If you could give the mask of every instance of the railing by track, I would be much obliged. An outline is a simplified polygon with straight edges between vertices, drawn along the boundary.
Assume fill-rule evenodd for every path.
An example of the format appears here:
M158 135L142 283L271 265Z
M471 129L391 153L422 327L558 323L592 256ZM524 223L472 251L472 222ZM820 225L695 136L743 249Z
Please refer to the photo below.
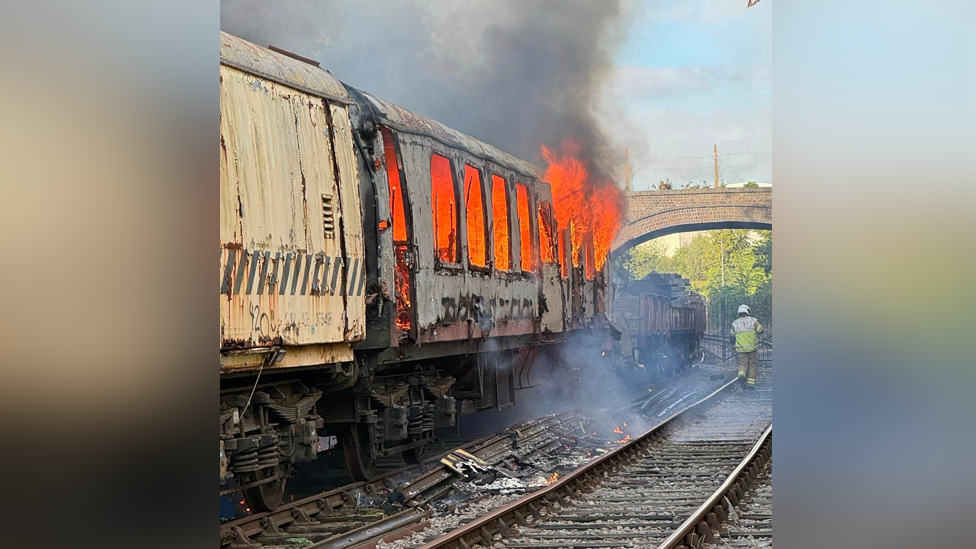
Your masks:
M719 363L732 362L734 363L736 359L736 352L733 344L730 340L729 333L724 334L705 334L701 346L705 354L705 362L711 360ZM760 366L769 367L772 365L772 342L761 337L758 358Z

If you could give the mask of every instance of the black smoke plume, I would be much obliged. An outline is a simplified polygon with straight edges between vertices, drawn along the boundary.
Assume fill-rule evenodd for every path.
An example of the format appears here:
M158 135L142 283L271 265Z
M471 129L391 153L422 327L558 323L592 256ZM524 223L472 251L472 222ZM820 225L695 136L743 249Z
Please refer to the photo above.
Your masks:
M612 152L604 133L608 125L594 115L611 63L611 52L622 40L626 17L622 0L541 0L528 2L507 0L467 0L463 2L404 0L373 2L281 2L242 0L221 2L221 29L264 46L274 45L317 60L341 80L494 145L521 158L539 163L542 143L557 151L565 138L575 138L582 148L580 154L597 177L609 179L620 156Z

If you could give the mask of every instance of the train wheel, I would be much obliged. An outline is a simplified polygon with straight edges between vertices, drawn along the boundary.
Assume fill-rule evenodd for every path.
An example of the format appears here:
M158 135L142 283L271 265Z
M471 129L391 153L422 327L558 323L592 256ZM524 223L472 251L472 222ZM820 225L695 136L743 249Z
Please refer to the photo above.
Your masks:
M253 513L271 511L277 508L280 504L283 498L285 490L286 479L282 477L274 481L251 488L244 489L243 494L247 505ZM245 482L252 482L265 479L272 474L269 469L262 469L248 475L245 479Z
M357 481L364 481L372 478L375 468L375 459L371 454L372 441L370 435L368 426L360 424L355 424L345 430L343 437L343 449L347 470L351 478Z
M403 451L402 455L405 462L412 465L420 464L424 459L427 453L428 448L428 444L426 443L419 447Z

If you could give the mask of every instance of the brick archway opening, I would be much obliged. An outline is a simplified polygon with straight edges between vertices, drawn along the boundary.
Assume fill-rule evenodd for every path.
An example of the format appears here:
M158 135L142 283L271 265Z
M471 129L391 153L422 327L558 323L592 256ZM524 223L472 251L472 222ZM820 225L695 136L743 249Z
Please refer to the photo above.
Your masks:
M632 248L651 240L672 234L710 230L735 229L772 230L772 223L744 221L724 221L722 222L712 222L675 225L647 232L634 237L615 246L611 253L611 258L615 259L618 255L625 253Z

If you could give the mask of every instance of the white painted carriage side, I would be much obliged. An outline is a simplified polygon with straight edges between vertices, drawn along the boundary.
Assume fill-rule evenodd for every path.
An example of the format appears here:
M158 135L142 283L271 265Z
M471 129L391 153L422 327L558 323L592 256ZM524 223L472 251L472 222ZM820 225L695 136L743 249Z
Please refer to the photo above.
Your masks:
M356 168L351 152L351 135L345 107L334 108L331 115L338 125L330 130L328 104L322 99L221 64L221 157L220 164L221 322L222 340L243 347L264 345L278 340L285 345L341 343L351 359L351 345L364 337L364 294L348 281L351 264L362 257L362 233ZM309 363L318 363L325 356L310 351ZM327 234L325 209L330 209L332 232ZM342 188L336 178L334 165L339 165ZM337 136L334 158L332 136ZM352 289L353 296L342 289Z

